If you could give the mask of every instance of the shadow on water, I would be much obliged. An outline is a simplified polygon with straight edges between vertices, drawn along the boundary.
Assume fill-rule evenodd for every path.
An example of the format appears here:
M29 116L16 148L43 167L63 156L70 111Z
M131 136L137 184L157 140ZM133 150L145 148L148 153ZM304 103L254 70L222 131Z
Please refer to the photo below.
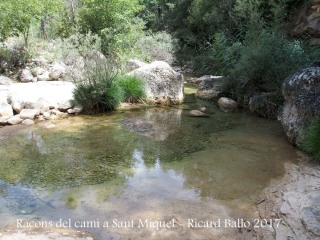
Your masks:
M100 218L146 218L163 219L171 216L181 220L196 216L209 218L213 216L226 217L234 216L229 212L242 211L248 214L259 194L272 178L280 177L283 173L283 163L297 159L295 151L287 142L280 125L276 122L254 117L244 112L230 113L222 112L210 103L194 99L194 89L187 87L185 104L172 108L162 107L130 112L120 112L95 116L79 116L56 122L56 128L49 129L38 126L28 128L2 141L0 147L0 208L0 227L21 214L32 218L51 219L82 217L87 219ZM104 239L113 234L124 234L122 229L88 229ZM190 109L198 109L205 106L209 118L197 118L188 116ZM125 232L126 236L137 237L142 233L137 230ZM190 237L191 228L183 234L173 230L172 234L178 233L185 238ZM212 237L219 233L207 233Z

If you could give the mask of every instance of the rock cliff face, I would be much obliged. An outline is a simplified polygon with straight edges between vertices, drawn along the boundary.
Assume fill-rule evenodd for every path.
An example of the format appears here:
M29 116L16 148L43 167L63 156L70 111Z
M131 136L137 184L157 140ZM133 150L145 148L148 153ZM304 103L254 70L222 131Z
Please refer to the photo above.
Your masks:
M285 103L283 107L279 112L279 116L278 117L282 124L290 142L300 146L302 142L304 133L306 129L309 125L311 121L317 117L320 117L320 67L309 67L297 72L291 76L286 79L283 84L283 95L285 99Z
M306 1L306 2L300 11L298 15L298 17L294 25L293 33L294 35L307 34L316 39L320 39L320 0L312 0L310 1Z

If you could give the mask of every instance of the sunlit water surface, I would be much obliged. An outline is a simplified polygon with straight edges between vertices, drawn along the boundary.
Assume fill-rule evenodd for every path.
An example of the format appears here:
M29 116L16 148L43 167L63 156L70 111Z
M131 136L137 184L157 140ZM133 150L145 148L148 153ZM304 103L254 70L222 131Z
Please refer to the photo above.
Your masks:
M98 239L231 239L242 234L238 228L205 228L199 229L188 227L188 219L207 220L244 218L250 220L255 217L254 207L262 190L271 180L282 176L284 162L297 160L296 152L287 141L278 122L255 117L245 112L224 113L211 104L195 100L192 94L194 90L186 87L186 104L173 108L153 108L93 116L78 116L55 122L55 128L47 128L48 123L39 124L0 139L0 228L19 219L51 221L67 220L76 221L92 221L99 225L80 228L90 232ZM112 222L123 223L138 219L154 221L175 221L175 228L159 229L133 226L112 226ZM189 117L189 110L207 107L208 118ZM107 221L111 224L107 227L101 226Z

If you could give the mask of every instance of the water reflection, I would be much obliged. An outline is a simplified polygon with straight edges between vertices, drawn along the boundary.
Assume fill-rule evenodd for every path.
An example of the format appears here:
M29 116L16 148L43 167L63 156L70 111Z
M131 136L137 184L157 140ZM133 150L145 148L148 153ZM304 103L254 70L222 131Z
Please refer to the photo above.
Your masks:
M185 228L184 220L190 218L206 219L236 216L235 212L243 210L246 216L250 214L250 210L258 194L271 179L280 176L283 172L282 163L296 159L296 153L285 138L281 127L278 123L250 116L245 113L223 113L211 105L207 105L211 118L194 118L188 117L189 110L166 108L159 108L140 111L96 116L80 116L57 122L55 129L43 129L36 126L6 139L0 146L0 199L0 227L15 217L27 216L31 218L56 220L61 218L88 219L114 219L151 218L159 220L176 219L180 226L165 235L158 232L139 230L107 229L91 229L99 239L118 239L114 236L122 236L133 239L141 237L148 238L161 235L158 239L184 239L197 238L220 239L216 236L227 236L225 232L220 233L213 229L203 232ZM188 99L192 102L192 108L197 109L205 103L193 101L191 94Z
M137 199L142 197L149 200L153 199L157 199L159 201L163 201L177 199L185 200L198 198L198 193L193 189L185 188L185 182L186 180L182 172L179 173L173 170L174 169L163 170L158 158L153 166L147 167L143 159L143 152L138 150L134 150L133 155L134 162L133 171L133 176L129 177L124 186L126 192L130 191Z
M156 109L150 109L146 112L144 116L135 117L131 117L125 118L122 122L122 126L127 129L131 131L142 135L150 138L157 141L163 141L167 139L169 135L175 132L180 128L181 124L181 116L183 110L179 109L154 108Z

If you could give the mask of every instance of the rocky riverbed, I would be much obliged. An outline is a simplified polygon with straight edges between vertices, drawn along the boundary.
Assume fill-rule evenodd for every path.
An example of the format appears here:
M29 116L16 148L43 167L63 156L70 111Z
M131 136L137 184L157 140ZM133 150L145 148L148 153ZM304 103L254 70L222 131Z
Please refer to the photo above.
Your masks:
M281 219L281 223L278 227L274 224L269 228L256 228L255 232L257 239L278 239L276 240L289 239L295 240L302 239L308 239L312 240L316 239L320 239L320 166L311 162L310 158L302 153L299 153L299 164L286 163L284 166L285 168L285 175L280 179L274 179L268 187L263 192L257 206L258 211L261 219Z

